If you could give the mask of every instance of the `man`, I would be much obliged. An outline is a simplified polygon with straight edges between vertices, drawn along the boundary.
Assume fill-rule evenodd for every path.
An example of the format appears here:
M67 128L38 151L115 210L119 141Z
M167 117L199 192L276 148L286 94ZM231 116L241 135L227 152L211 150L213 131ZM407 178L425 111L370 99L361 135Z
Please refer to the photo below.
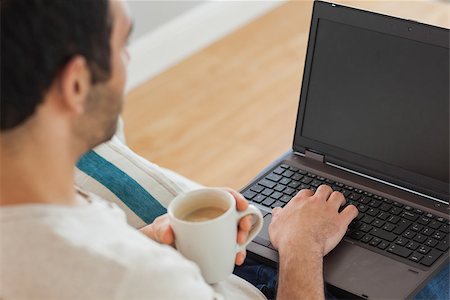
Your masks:
M1 0L1 51L1 152L0 231L1 241L0 264L0 298L5 299L141 299L145 298L166 299L203 299L222 298L217 291L222 291L230 299L249 299L262 298L261 292L235 278L213 288L204 282L197 267L182 257L171 247L174 237L164 215L139 232L128 226L120 209L94 196L77 191L73 186L74 166L81 155L93 147L111 138L122 106L127 62L126 40L131 30L131 22L124 2L103 0L55 1L31 0ZM348 225L357 214L357 209L352 205L337 213L345 197L326 186L322 186L314 193L310 190L303 190L283 209L279 208L273 211L273 220L269 229L272 243L280 253L278 299L313 299L324 298L322 267L323 256L333 249L342 238ZM238 241L245 240L251 225L249 219L242 219L239 226ZM238 209L243 211L248 205L240 194L230 190L237 202ZM235 263L242 264L246 253L238 253Z

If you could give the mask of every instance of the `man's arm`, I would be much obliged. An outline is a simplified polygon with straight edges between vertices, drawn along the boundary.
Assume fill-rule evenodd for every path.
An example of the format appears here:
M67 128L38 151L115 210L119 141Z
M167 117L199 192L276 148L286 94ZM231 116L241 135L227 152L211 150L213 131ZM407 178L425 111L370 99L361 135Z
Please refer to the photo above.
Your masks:
M278 252L280 260L277 299L324 299L323 268L323 257L317 253L311 253L307 247L304 249L292 249ZM297 255L300 253L304 253L306 255Z
M272 244L279 252L279 262L280 268L279 272L278 293L277 299L324 299L323 271L323 257L337 245L344 235L349 224L358 214L358 210L352 205L348 206L339 214L338 209L346 200L340 192L333 192L329 186L321 185L314 194L311 190L302 190L283 208L277 208L273 210L272 222L269 227L269 232Z

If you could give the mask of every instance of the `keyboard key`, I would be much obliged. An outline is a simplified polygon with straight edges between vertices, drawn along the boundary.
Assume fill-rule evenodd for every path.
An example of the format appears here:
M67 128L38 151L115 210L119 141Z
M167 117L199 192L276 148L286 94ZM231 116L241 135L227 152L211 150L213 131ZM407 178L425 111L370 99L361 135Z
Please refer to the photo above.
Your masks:
M270 198L266 198L261 204L267 207L271 207L271 206L275 201L274 199Z
M348 191L344 189L344 190L341 191L341 192L344 196L346 198L352 193Z
M338 193L341 189L341 188L335 185L333 185L332 188L333 191L338 191Z
M373 228L370 232L372 235L387 241L393 242L397 237L396 235L390 232L383 230L384 229Z
M357 201L357 200L361 198L361 195L356 193L351 193L348 198L351 200Z
M399 237L395 242L397 244L402 246L406 246L410 241L407 239L403 237Z
M379 228L383 226L385 222L381 220L376 219L372 224L374 226Z
M381 201L376 200L372 200L369 204L369 206L376 208L377 208L381 205Z
M311 178L316 178L317 176L316 175L311 173L307 173L307 176Z
M439 242L433 239L430 238L426 240L425 245L432 247L435 247L437 244Z
M419 223L423 225L425 225L429 224L431 220L428 218L423 216L421 217L416 221Z
M294 174L291 178L292 180L299 181L303 178L303 175L302 175L298 173Z
M366 204L368 204L372 201L371 198L363 196L363 198L362 196L359 200L360 203L368 205Z
M380 213L377 217L377 218L385 221L386 220L387 220L390 215L388 213L384 212L380 212Z
M270 196L273 192L273 190L268 188L264 189L261 193L262 194L265 196Z
M289 170L290 170L294 172L298 172L300 170L298 168L291 166L290 165Z
M393 206L386 203L384 203L378 208L381 210L386 212L390 210L392 207Z
M446 239L441 241L437 244L436 249L443 251L446 251L447 250L449 246L448 245L448 240Z
M419 215L423 215L424 212L420 209L414 209L414 212Z
M286 195L284 195L278 200L283 202L285 203L289 202L292 198L293 197Z
M442 223L441 223L437 221L432 221L428 226L434 229L439 229L437 228L441 227Z
M322 182L318 180L314 180L309 184L312 186L317 188L318 187L322 184Z
M360 240L361 242L366 243L368 243L371 239L372 241L372 236L368 235L366 235L361 239Z
M373 228L372 226L364 223L361 223L360 227L359 225L359 230L367 233L368 232Z
M296 194L296 190L289 187L288 187L282 192L287 195L294 196Z
M277 184L274 188L275 191L282 192L286 187L286 186L281 184Z
M416 250L420 245L420 244L416 242L412 241L411 242L410 241L406 247L409 249L414 250Z
M412 251L410 250L395 244L391 244L391 245L387 250L388 252L393 253L400 256L404 258L409 257L412 253Z
M286 164L281 164L280 167L284 169L288 169L290 166Z
M427 237L427 236L420 234L419 234L415 236L414 241L418 241L416 242L422 243L426 241Z
M355 189L353 187L346 185L345 184L344 188L350 191L353 191Z
M268 188L272 189L276 184L275 182L265 179L262 179L259 183L260 185L265 187Z
M402 211L401 209L397 207L393 207L389 212L391 214L395 215L399 215Z
M283 177L279 182L280 184L287 185L291 182L291 179Z
M447 225L443 225L438 229L441 231L445 233L449 233L449 226Z
M285 203L284 203L280 201L277 201L271 205L272 208L279 207L284 207Z
M401 219L397 216L390 216L387 221L393 224L397 224L400 220Z
M433 249L431 252L424 256L420 263L426 266L431 266L442 254L442 252Z
M420 254L416 252L414 252L414 253L410 255L409 260L410 260L417 263L422 259L424 255Z
M372 246L376 247L382 240L378 238L375 238L371 240L369 244Z
M258 194L260 195L258 195L252 199L253 202L260 203L266 198L264 195Z
M423 234L429 236L433 234L434 232L435 231L429 228L425 228L420 232Z
M394 202L392 200L385 198L383 198L383 201L388 204L392 204ZM375 195L374 198L376 197Z
M297 172L303 175L306 175L308 173L306 171L299 169Z
M371 216L375 216L379 214L378 213L380 212L378 209L374 208L370 208L366 213Z
M288 186L292 188L296 189L300 186L300 182L296 181L292 181Z
M395 229L395 225L394 225L390 223L386 223L383 227L382 229L390 232Z
M368 224L371 224L374 220L374 218L370 216L367 216L367 215L363 217L362 220L364 222Z
M358 240L360 239L365 235L364 232L358 231L352 231L351 233L350 231L349 237L354 238L352 239Z
M301 190L306 189L310 189L311 188L310 185L304 184L303 183L296 189Z
M275 192L274 193L270 195L270 197L276 200L280 199L283 195L283 194L277 191Z
M309 184L312 180L312 179L308 177L305 177L300 181L305 184Z
M396 234L400 235L401 234L411 225L411 222L404 220L400 220L400 221L397 225L396 229L394 229L393 233Z
M427 218L434 219L435 216L434 215L430 213L426 213L425 215Z
M317 179L323 182L327 179L326 178L319 176L318 175Z
M282 175L289 178L295 173L289 170L285 170Z
M325 179L327 180L325 182L330 185L333 185L335 182L329 179Z
M418 232L420 232L423 228L423 226L418 224L414 224L411 226L411 230Z
M410 239L412 239L416 234L415 232L410 230L406 230L403 234L403 237Z
M402 208L404 205L398 202L394 201L393 204L393 205L397 207Z
M402 217L411 221L416 221L418 219L418 215L415 214L411 212L407 211L406 211L402 213L401 216Z
M272 171L274 173L280 175L286 170L282 169L284 168L278 167L276 169Z
M264 189L264 187L260 185L257 184L253 186L249 189L257 193L259 193L263 191Z
M361 204L357 206L358 210L363 213L364 213L370 208L365 205Z
M387 248L389 244L388 242L384 241L382 241L378 246L378 248L383 250Z
M438 220L436 221L443 223L447 223L447 220L442 217L439 217L435 219Z
M445 238L446 235L439 231L436 231L431 237L438 240L443 240L441 239Z
M421 245L417 251L418 252L422 254L427 254L431 249L430 247L423 245L422 246Z
M405 206L404 209L408 211L413 211L414 209L410 206Z
M243 195L247 200L251 200L255 195L256 197L256 193L250 190L247 190L247 191L243 193Z

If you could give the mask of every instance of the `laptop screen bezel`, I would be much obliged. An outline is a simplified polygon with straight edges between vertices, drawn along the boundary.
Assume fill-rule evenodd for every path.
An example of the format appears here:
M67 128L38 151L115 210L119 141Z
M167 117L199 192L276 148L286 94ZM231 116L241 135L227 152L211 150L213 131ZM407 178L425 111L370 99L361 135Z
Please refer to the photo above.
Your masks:
M297 121L295 130L293 147L294 151L303 153L307 149L324 155L326 162L330 162L355 171L410 189L449 203L449 187L447 183L385 163L330 145L317 141L301 135L308 93L309 80L312 64L318 24L320 19L325 19L402 37L448 48L450 31L447 29L384 15L320 1L315 1L312 16L300 98Z

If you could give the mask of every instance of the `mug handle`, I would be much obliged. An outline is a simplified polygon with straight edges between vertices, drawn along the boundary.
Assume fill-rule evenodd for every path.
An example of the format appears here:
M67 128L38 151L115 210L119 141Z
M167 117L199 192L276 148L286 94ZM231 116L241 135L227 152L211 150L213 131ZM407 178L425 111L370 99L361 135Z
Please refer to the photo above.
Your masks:
M250 204L246 210L244 211L239 211L237 214L237 222L238 222L244 217L248 215L253 215L256 217L256 221L249 233L248 237L245 243L243 244L238 244L237 247L237 252L240 252L245 250L247 245L253 240L260 231L262 229L263 223L263 217L261 212L258 208L253 205Z

